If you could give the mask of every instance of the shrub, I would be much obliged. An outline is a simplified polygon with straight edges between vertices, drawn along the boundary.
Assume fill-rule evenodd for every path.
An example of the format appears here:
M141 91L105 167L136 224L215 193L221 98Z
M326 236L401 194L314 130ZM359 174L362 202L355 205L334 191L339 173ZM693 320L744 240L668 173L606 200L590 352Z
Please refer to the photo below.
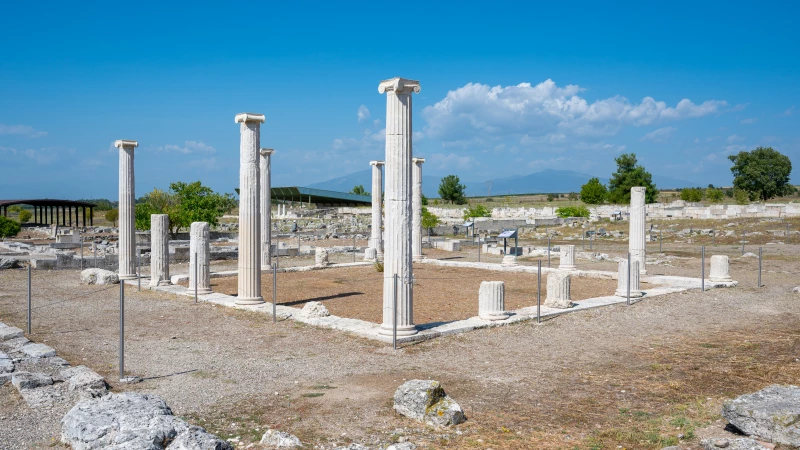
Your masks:
M705 195L707 199L713 203L717 203L723 200L725 195L722 190L711 187L706 190Z
M750 195L745 191L741 189L735 188L733 192L733 196L736 203L742 205L746 205L750 203Z
M32 216L31 212L27 210L21 210L18 216L21 223L27 222L31 220Z
M703 197L703 191L698 188L686 188L681 191L680 196L681 200L688 202L700 202Z
M491 217L491 211L483 205L478 204L474 207L469 207L464 209L463 217L465 221L471 218L480 217Z
M0 216L0 239L16 236L20 231L21 227L20 223L2 216Z
M560 207L556 209L556 215L561 218L580 217L587 218L591 215L589 209L585 206L570 206Z
M554 199L554 195L552 194L548 194L547 196L547 200L548 202L552 202Z

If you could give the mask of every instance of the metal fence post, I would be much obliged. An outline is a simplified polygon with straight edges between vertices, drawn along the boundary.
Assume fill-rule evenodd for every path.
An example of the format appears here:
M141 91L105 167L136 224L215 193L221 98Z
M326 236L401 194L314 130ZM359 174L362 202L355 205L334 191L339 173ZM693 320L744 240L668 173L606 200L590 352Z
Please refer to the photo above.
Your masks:
M97 268L97 246L93 239L92 243L92 247L94 258L94 268Z
M594 230L592 230L592 234L590 234L590 251L593 251L593 246Z
M701 246L701 289L704 293L705 289L705 246Z
M582 251L585 251L585 236L586 232L584 231L582 231Z
M395 273L393 276L393 296L392 301L393 319L392 323L393 331L393 349L397 350L397 297L398 279L398 275Z
M551 239L548 233L548 268L552 267L551 266L551 255L550 257L551 249Z
M32 275L30 262L27 267L27 333L31 335L31 307L32 303L31 280Z
M537 291L537 323L540 324L541 322L541 260L537 260L537 284L538 282Z
M759 257L758 278L758 288L762 287L762 247L759 247Z
M786 225L787 232L786 230L786 243L789 244L790 240L790 225L788 222Z
M478 261L479 263L481 259L482 245L480 241L480 237L478 237L478 246L477 244L478 252Z
M80 268L82 272L84 267L83 263L84 255L83 247L84 243L83 238L80 232L81 231L79 231L80 251L80 259L81 257Z
M137 291L140 292L141 290L141 263L140 259L141 259L140 253L138 247L137 250Z
M277 319L276 318L276 312L277 290L277 272L278 266L276 261L273 266L273 290L272 294L273 298L273 323L276 323Z
M356 262L356 236L354 233L353 240L353 262Z
M662 231L663 230L659 229L659 253L662 253Z
M631 273L631 256L630 252L628 252L627 263L627 287L626 302L627 306L630 306L630 295Z
M745 252L745 245L746 231L743 231L742 238L742 256L744 256Z
M125 378L124 375L124 284L124 280L120 280L120 319L119 352L119 377L121 381Z
M199 273L198 266L198 256L197 252L195 252L194 271L194 295L195 303L198 303L198 277Z

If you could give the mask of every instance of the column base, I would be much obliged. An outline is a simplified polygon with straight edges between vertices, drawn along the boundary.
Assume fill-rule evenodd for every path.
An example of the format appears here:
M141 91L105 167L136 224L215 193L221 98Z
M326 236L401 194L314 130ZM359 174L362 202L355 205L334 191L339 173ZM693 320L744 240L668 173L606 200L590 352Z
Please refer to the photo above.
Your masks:
M489 313L479 314L479 318L486 320L496 321L501 320L505 320L509 318L511 314L507 312L496 312L494 313Z
M199 288L197 291L197 295L205 295L213 293L213 291L209 288ZM194 295L195 293L194 289L190 289L188 287L186 293L189 294Z
M257 297L243 298L237 297L234 302L237 305L253 305L265 303L265 300L261 297Z
M559 266L558 268L559 270L570 271L576 271L577 269L577 267L573 265L569 266Z
M728 278L708 278L708 281L714 283L728 283L733 281L734 280L730 277L726 277Z
M403 326L397 325L397 336L409 336L417 334L420 330L417 330L415 325L407 325ZM380 335L389 336L393 336L393 329L391 325L387 326L382 323L379 333Z
M169 280L160 280L157 285L160 286L167 286L172 285L172 282Z
M133 280L137 279L137 275L135 274L118 274L118 279L123 280Z
M424 259L426 259L424 255L415 255L413 256L412 257L412 261L420 261Z
M641 291L637 291L631 290L630 294L630 298L638 298L643 297L643 292ZM627 298L627 291L619 292L621 291L616 291L614 296L625 298Z

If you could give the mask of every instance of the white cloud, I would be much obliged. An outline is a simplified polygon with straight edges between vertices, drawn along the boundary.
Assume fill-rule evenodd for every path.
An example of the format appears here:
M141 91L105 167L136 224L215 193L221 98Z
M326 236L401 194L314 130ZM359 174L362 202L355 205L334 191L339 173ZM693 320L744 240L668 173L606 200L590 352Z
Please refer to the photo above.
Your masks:
M641 139L641 141L650 141L660 143L666 142L673 134L678 129L670 126L657 129L644 135Z
M430 162L432 166L438 169L470 169L477 161L471 156L461 156L454 153L445 154L441 153L436 153L427 158L426 162Z
M16 156L18 152L16 148L12 148L8 147L0 146L0 152L14 156Z
M190 161L188 165L191 167L197 167L202 168L206 170L214 170L219 168L219 164L214 156L210 158L206 158L197 160Z
M734 134L727 137L726 142L730 144L740 141L744 140L746 138L737 135L735 134Z
M749 104L750 103L745 103L743 104L737 104L732 107L731 107L730 111L735 112L743 111Z
M744 125L748 125L756 123L758 119L756 118L747 118L740 121L740 123Z
M562 168L566 165L564 164L572 161L572 158L563 156L559 156L561 157L557 157L546 159L535 160L528 162L528 168L540 170L551 168Z
M784 111L783 115L788 116L790 116L794 114L795 110L795 106L793 104L793 106Z
M370 112L368 108L364 105L363 104L359 106L357 114L358 120L358 122L362 122L367 120L370 119Z
M201 141L187 140L183 146L170 144L156 148L156 151L161 152L161 151L170 152L176 152L184 154L197 153L215 153L216 149L209 145L208 145Z
M8 125L0 124L0 135L19 135L31 138L35 138L47 136L48 133L44 131L36 131L33 127L25 125Z
M647 96L638 103L633 103L621 96L597 100L591 103L579 95L584 89L576 85L558 86L550 79L533 86L528 83L505 87L471 83L449 92L446 97L432 106L427 107L421 112L428 123L425 132L426 136L448 141L468 141L474 136L490 137L510 135L527 135L529 139L550 134L599 135L614 135L623 126L644 126L662 121L700 117L718 112L728 103L712 99L697 105L688 99L681 100L673 107Z

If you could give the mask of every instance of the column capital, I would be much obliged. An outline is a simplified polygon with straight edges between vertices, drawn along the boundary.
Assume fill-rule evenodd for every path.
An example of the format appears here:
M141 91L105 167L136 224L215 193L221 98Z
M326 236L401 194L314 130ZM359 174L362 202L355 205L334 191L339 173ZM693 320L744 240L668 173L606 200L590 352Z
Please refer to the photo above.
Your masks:
M384 166L386 162L382 161L372 160L374 161L370 161L370 165L373 166L378 166L376 167Z
M417 164L425 163L426 160L423 158L412 158L412 163Z
M263 156L270 156L274 154L275 152L275 150L274 149L266 148L261 148L259 151L260 155Z
M397 94L404 94L419 93L421 89L419 81L407 79L399 77L389 79L379 82L378 92L382 94L386 92L391 91Z
M256 122L263 123L265 122L265 116L261 114L251 113L240 113L235 116L235 122L238 123Z
M138 141L128 140L117 140L114 142L114 146L121 149L128 148L133 148L138 147Z

